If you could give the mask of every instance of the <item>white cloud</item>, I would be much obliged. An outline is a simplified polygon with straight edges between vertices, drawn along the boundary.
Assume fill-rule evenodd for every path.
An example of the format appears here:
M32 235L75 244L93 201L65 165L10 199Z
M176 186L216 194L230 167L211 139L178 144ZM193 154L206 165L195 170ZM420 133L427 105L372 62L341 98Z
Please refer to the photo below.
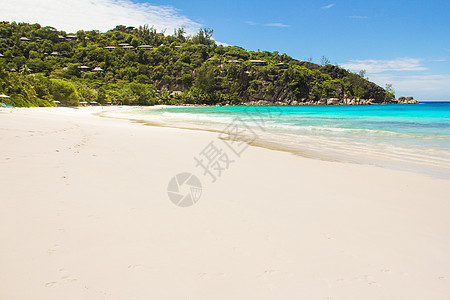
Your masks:
M450 100L450 74L434 74L412 75L384 74L375 74L373 75L369 75L369 79L379 85L384 87L386 83L392 83L396 92L396 96L413 96L419 100Z
M388 83L392 83L396 92L396 96L413 96L419 100L450 100L450 74L432 74L427 67L423 65L424 60L417 58L397 58L389 60L352 60L341 65L344 68L356 72L365 69L369 80L383 87Z
M291 26L286 24L280 23L267 23L269 24L265 24L265 26L273 27L277 27L284 28L289 27Z
M444 62L449 61L447 59L443 58L435 58L437 59L432 59L428 61L435 62Z
M262 26L273 27L277 27L282 28L291 27L291 25L289 25L277 22L273 23L260 24L257 23L252 21L245 21L246 24L251 26L255 26L257 25Z
M40 1L32 0L16 0L12 1L2 1L0 12L0 20L34 23L39 23L44 26L52 26L70 32L75 32L80 29L89 30L97 29L104 32L115 27L117 25L136 26L147 24L152 25L159 31L167 29L166 33L171 34L176 27L184 26L189 35L196 32L201 25L182 15L179 10L171 6L160 6L143 3L136 3L130 0L44 0Z
M231 46L231 45L224 42L222 42L215 40L215 43L219 46L225 46L223 47Z
M341 65L346 69L349 69L353 71L358 71L363 69L370 73L380 73L388 71L422 71L428 69L421 64L421 59L415 58L395 58L397 59L387 60L351 60L348 62Z
M322 6L322 9L329 9L335 5L335 3L331 3L331 4L324 6Z
M349 18L356 19L366 19L369 17L365 16L355 15L353 16L349 16Z

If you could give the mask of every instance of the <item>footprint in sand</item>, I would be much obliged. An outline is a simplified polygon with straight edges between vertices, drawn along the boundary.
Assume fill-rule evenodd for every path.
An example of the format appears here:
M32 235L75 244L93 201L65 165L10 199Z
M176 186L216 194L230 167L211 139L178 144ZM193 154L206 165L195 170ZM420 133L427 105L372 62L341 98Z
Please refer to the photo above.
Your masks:
M128 265L128 269L133 269L140 268L143 266L140 264L136 264L138 265Z
M206 273L202 272L204 273L198 273L198 275L202 277L207 276L220 276L222 277L226 275L225 273Z
M49 282L44 285L47 287L53 287L57 285L57 282Z
M336 238L331 235L330 234L326 234L325 237L329 240L336 240L334 239Z
M48 249L48 253L51 254L55 253L58 249L59 247L59 245L58 244L54 244L52 248Z
M64 276L60 278L66 283L72 283L78 281L78 279L74 278L70 278L70 276ZM55 287L61 283L54 281L53 282L49 282L45 284L45 286L51 288L51 287Z

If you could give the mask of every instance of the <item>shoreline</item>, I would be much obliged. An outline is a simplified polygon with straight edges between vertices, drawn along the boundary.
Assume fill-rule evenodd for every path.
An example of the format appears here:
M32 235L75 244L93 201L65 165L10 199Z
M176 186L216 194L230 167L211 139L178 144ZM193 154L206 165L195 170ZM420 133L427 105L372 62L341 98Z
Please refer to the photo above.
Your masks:
M259 131L257 134L257 139L249 144L251 146L260 147L276 151L286 152L297 156L331 162L339 162L374 166L387 169L411 172L420 174L424 174L433 178L450 179L450 166L430 163L428 164L418 161L408 161L407 156L404 158L397 157L393 158L387 153L378 153L374 152L364 153L358 153L347 144L347 153L332 152L333 150L330 145L328 150L324 148L320 151L304 148L300 148L278 141L271 140L269 136L264 136L265 132ZM190 130L204 131L222 134L223 130L227 123L213 122L204 122L200 123L185 119L175 120L163 120L163 115L141 115L132 113L141 110L167 108L184 108L190 106L176 106L158 105L160 106L136 107L119 111L110 110L98 113L98 116L124 119L130 121L144 124L148 126L152 126ZM232 138L244 142L249 138L244 135L236 135ZM220 137L225 140L231 137ZM206 107L204 106L191 106L194 107ZM212 108L215 106L207 106Z
M95 116L99 109L31 108L0 114L0 177L3 187L0 191L0 278L3 284L0 299L178 299L182 298L203 299L327 299L446 299L450 291L449 181L413 173L355 164L321 161L251 146L213 183L195 163L194 158L210 143L222 144L215 133L166 127L147 126L126 120ZM191 172L202 181L201 199L191 207L178 207L169 200L167 191L169 180L181 172Z

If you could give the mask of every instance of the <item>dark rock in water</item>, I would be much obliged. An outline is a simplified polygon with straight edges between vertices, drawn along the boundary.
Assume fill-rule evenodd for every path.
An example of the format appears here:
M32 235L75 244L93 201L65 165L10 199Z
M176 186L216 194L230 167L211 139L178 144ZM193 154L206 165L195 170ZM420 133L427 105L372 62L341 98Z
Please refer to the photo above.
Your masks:
M398 98L397 103L400 104L418 104L418 101L416 100L412 97L406 97L402 96Z

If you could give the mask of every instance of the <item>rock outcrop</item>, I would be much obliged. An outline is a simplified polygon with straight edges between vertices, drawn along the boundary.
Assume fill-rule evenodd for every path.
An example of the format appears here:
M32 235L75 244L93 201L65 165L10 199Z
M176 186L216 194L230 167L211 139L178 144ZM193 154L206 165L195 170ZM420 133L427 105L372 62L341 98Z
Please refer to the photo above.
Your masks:
M306 78L304 83L292 87L292 82L287 81L286 77L279 74L262 74L248 68L242 68L235 76L236 82L240 88L239 97L245 101L232 104L237 105L365 105L388 104L414 104L419 103L412 97L402 97L395 99L381 87L370 81L336 66L331 65L321 66L313 63L301 61L297 64L310 70L316 70L327 75L336 82L342 82L343 78L350 84L360 87L363 91L363 97L356 97L348 95L345 91L341 83L334 84L332 97L318 97L314 94L312 89L314 77ZM253 91L250 95L248 87L253 86ZM228 103L220 103L225 106Z
M216 102L212 100L205 104L236 105L364 105L389 104L414 104L419 103L412 97L401 97L396 99L383 88L365 78L334 65L321 66L310 62L296 61L299 67L279 69L249 65L240 65L232 69L227 69L225 64L214 66L217 78L212 89L226 95L233 94L234 99L230 100L230 96ZM181 91L191 89L191 83L167 77L155 82L155 86L160 90L165 89L172 91ZM191 78L196 78L197 73L193 72Z
M398 104L418 104L418 101L416 100L412 97L406 97L402 96L397 99L399 100L396 100Z
M341 99L337 98L325 98L318 100L310 100L302 99L305 101L296 101L286 102L278 101L274 102L262 99L258 100L253 100L248 102L242 103L242 105L255 106L285 105L366 105L389 104L418 104L418 101L411 97L401 97L398 99L391 99L380 102L375 101L375 99L348 98Z

